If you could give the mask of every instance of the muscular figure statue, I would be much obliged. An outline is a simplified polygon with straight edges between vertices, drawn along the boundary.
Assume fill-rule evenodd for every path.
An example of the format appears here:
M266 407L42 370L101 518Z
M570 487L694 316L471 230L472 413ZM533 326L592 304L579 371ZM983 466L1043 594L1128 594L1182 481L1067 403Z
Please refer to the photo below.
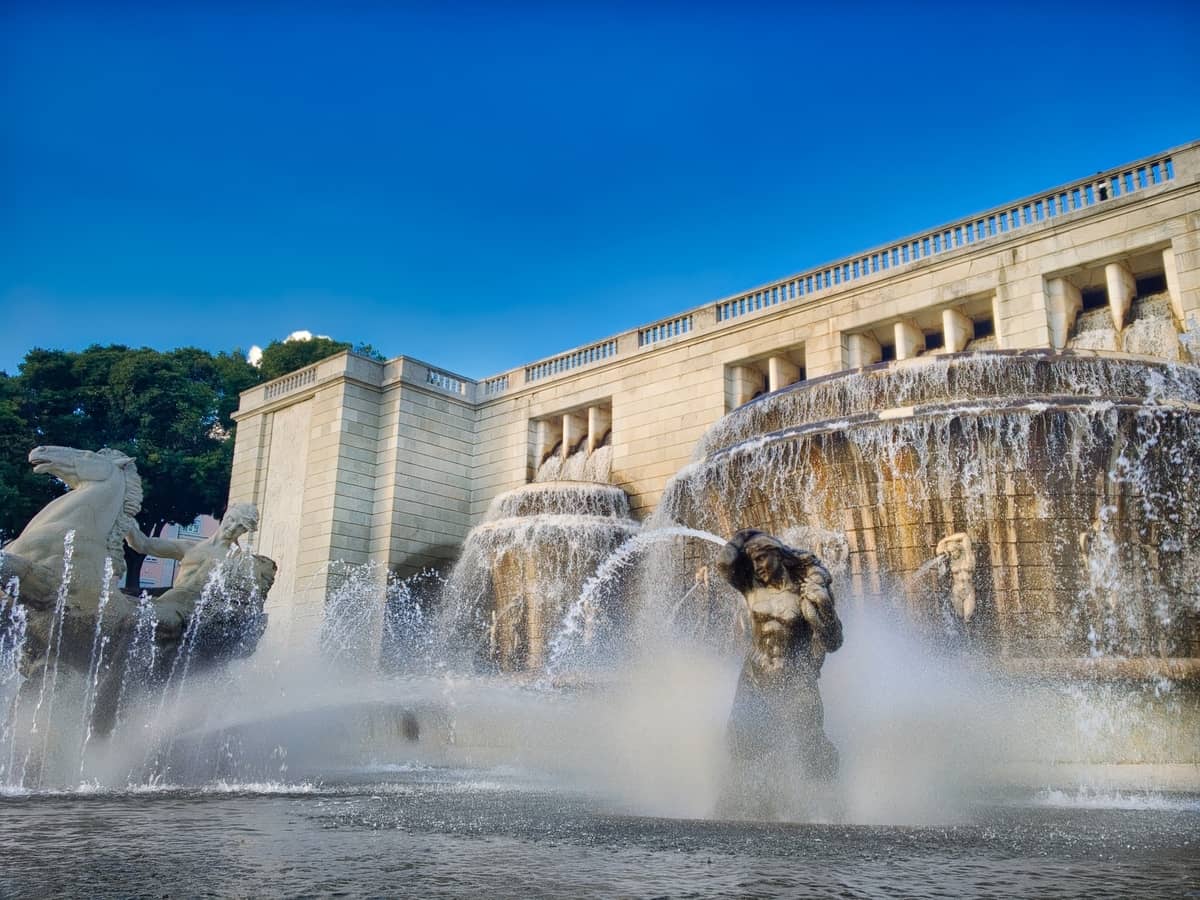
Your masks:
M748 529L737 532L724 547L717 564L720 573L746 598L754 643L741 672L727 733L734 756L748 761L759 758L772 749L786 746L800 755L799 765L813 778L832 778L837 772L837 750L823 732L823 708L817 683L825 655L840 648L844 637L830 588L830 575L813 553L792 548L762 531Z

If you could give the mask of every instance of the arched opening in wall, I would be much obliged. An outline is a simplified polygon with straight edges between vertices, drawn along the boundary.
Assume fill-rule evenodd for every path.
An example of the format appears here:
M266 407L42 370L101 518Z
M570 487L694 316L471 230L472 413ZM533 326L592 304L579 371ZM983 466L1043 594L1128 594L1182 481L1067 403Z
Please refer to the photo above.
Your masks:
M805 379L806 375L804 347L800 344L784 347L726 364L725 369L725 411L730 411L764 394L780 390Z

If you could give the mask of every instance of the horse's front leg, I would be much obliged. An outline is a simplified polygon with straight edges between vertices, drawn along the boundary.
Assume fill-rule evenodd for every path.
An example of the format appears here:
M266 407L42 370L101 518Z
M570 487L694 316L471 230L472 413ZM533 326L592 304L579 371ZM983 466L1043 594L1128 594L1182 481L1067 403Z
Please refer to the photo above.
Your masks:
M7 599L16 601L32 610L42 612L52 609L55 605L62 574L42 564L11 554L0 551L0 590Z

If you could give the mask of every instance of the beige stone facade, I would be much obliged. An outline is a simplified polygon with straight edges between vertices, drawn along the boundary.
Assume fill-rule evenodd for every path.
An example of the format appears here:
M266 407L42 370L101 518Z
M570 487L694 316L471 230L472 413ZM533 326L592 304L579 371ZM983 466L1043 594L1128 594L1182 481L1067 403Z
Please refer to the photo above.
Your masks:
M951 223L478 382L403 356L382 364L345 353L242 394L230 500L258 503L262 520L258 549L280 562L279 588L272 592L272 633L275 639L310 636L320 617L325 590L323 569L330 560L377 561L403 573L448 564L495 494L527 483L547 452L605 438L611 447L611 481L628 491L636 517L652 511L670 477L687 463L700 436L725 413L761 392L849 368L929 353L1064 346L1080 313L1105 304L1119 333L1141 288L1167 294L1180 344L1162 343L1162 355L1180 359L1200 339L1200 141Z

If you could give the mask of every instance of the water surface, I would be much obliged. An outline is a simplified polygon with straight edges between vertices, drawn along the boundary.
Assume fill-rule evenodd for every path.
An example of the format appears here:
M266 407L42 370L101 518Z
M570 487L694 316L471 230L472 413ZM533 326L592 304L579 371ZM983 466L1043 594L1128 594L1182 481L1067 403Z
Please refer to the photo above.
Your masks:
M941 827L742 823L632 817L593 796L559 790L532 777L505 770L473 771L402 767L340 778L337 784L225 785L207 789L23 795L0 797L0 894L4 897L223 897L227 896L598 897L1200 897L1200 798L1184 796L1106 795L1043 792L977 808L967 823Z

